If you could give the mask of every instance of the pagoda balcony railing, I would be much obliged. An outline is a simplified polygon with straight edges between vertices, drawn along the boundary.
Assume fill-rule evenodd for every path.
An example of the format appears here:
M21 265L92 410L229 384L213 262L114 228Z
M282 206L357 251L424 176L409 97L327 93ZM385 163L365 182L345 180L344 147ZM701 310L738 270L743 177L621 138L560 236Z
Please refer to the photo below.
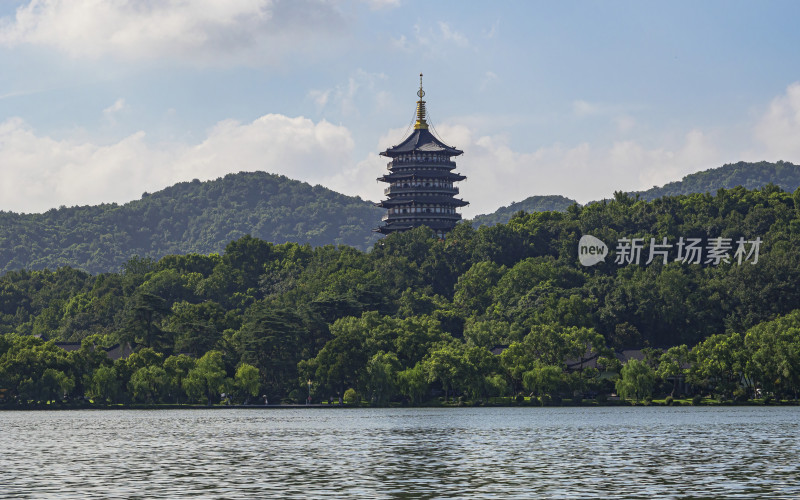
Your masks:
M458 213L452 213L448 214L440 213L395 213L389 214L383 215L381 220L384 221L390 220L397 221L409 220L410 221L424 219L449 220L460 220L462 216Z
M390 169L394 167L401 167L405 168L416 167L428 168L433 167L456 167L456 162L452 161L433 162L431 161L399 161L395 160L387 163L387 169Z
M460 192L458 187L430 187L432 186L406 187L390 186L384 189L384 195L407 193L434 193L452 195L456 195Z

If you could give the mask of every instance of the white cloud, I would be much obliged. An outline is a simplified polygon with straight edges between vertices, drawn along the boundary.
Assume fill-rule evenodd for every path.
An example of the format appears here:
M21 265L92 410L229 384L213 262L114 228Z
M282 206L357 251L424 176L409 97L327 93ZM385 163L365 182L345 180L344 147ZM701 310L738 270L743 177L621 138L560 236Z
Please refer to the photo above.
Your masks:
M444 40L449 41L461 47L469 47L469 42L466 36L450 27L449 23L443 22L441 21L438 23L441 34L441 36Z
M480 91L484 91L492 84L498 80L498 75L491 71L486 71L480 85Z
M387 159L377 153L404 140L405 129L390 129L361 161L355 158L355 142L349 129L323 121L269 114L248 123L225 120L214 126L199 143L152 144L142 131L110 144L40 136L20 118L0 122L0 173L5 181L0 186L0 210L41 211L58 205L89 204L112 201L122 202L137 198L144 191L154 191L180 181L215 178L230 172L265 170L376 201L382 198L384 185L374 179L386 172ZM460 185L462 197L472 204L462 211L467 218L534 195L560 194L585 202L611 196L615 190L641 190L679 179L684 175L742 159L762 159L745 155L754 144L745 140L735 146L723 147L725 137L695 128L673 138L625 140L619 138L605 143L550 144L531 151L517 151L504 135L485 133L487 121L462 117L456 122L446 120L436 128L443 141L466 152L457 159L459 171L469 178ZM793 84L769 106L754 128L752 140L786 160L797 161L800 154L795 138L800 137L800 84ZM337 99L353 96L360 86L348 82ZM122 109L125 102L118 101L107 109Z
M618 131L622 133L628 132L634 128L636 124L636 119L628 115L621 115L613 119Z
M549 145L528 153L514 151L504 136L480 135L473 130L462 125L444 124L437 127L444 141L463 150L465 154L457 159L458 170L469 178L461 184L461 196L471 204L461 211L467 217L493 211L497 208L533 195L561 194L583 203L611 196L615 190L640 190L675 180L695 171L722 165L723 157L709 138L699 131L689 131L674 148L648 148L633 141L622 141L604 145L579 144L569 147L558 144Z
M164 0L156 1L122 0L108 1L86 0L31 0L28 4L18 7L14 18L0 19L0 45L30 44L54 48L73 57L97 58L107 56L129 59L182 59L199 63L227 64L247 61L276 62L286 55L341 27L343 20L337 10L329 2L262 0Z
M24 96L35 95L43 91L39 89L30 89L28 90L11 91L0 95L0 100Z
M572 111L573 115L581 119L605 119L615 126L617 132L624 134L631 131L638 122L630 113L632 111L640 111L638 106L628 104L624 105L599 102L592 102L581 99L577 99L572 102Z
M338 111L344 116L359 116L359 105L368 106L379 110L388 104L391 96L385 91L379 90L380 83L388 78L384 73L370 73L359 68L346 82L333 88L323 90L315 89L308 92L307 96L314 101L318 108L322 109L331 104L338 107Z
M313 90L309 91L308 96L310 98L314 101L318 108L320 109L324 108L327 104L331 94L333 90L329 89L324 91L317 90Z
M621 141L599 146L583 143L568 147L558 144L549 145L528 153L515 151L504 136L479 134L470 126L446 123L436 127L443 141L466 152L456 159L458 166L457 171L467 176L467 180L460 183L460 196L471 204L461 211L465 218L488 212L534 195L561 194L583 203L609 197L617 190L641 190L676 180L687 174L708 168L720 166L730 158L724 158L708 137L698 130L689 131L673 148L649 148L632 141ZM383 198L385 185L374 180L386 172L387 158L377 156L379 152L402 141L405 130L398 128L390 131L382 137L372 153L353 166L345 169L328 180L327 186L339 191L375 201Z
M447 55L449 47L455 47L459 49L470 48L470 42L466 35L456 30L449 23L442 21L436 23L437 28L427 25L423 25L418 23L413 26L413 41L404 35L392 39L391 43L393 47L404 52L423 51L425 56L443 57Z
M5 181L0 186L0 210L39 212L60 205L81 205L115 201L123 202L138 198L143 191L156 191L174 183L195 178L203 180L215 178L231 172L262 170L309 182L323 184L350 165L354 144L349 130L323 121L315 123L308 119L269 114L244 124L233 121L224 121L217 124L200 144L175 143L154 145L149 143L144 132L138 132L115 143L104 145L39 136L19 118L0 123L0 173Z
M399 35L401 36L395 39L393 37L391 40L391 45L395 48L402 51L407 52L411 51L412 49L406 36L404 35Z
M584 100L576 100L572 102L573 113L578 116L584 116L593 115L603 112L603 107L596 103L591 103Z
M397 128L389 131L380 138L374 150L359 162L350 165L330 178L325 186L337 191L351 195L359 196L367 200L378 201L383 199L383 189L387 186L375 179L388 172L386 168L389 158L378 156L380 152L394 145L398 144L406 137L402 134L408 133L407 129Z
M755 136L762 146L760 153L762 159L777 160L781 159L787 161L800 162L800 81L787 86L786 93L772 100L769 107L756 125L754 131Z
M487 39L491 39L495 37L497 33L499 26L500 22L501 21L497 20L491 26L489 30L484 30L483 32L483 36Z
M110 106L104 109L103 113L107 121L114 123L116 122L116 115L127 107L124 98L119 98Z
M400 0L361 0L369 6L371 10L376 10L394 8L398 7L402 4Z

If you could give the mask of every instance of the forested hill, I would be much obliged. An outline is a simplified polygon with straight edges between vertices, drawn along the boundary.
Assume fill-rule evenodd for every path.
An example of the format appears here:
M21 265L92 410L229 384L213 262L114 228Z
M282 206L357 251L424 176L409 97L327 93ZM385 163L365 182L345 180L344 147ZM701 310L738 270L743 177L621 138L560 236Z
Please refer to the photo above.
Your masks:
M221 252L229 242L246 234L275 243L296 242L314 245L343 244L365 250L378 239L371 230L379 225L383 210L366 201L337 193L326 188L263 172L241 172L206 182L194 181L180 183L123 205L111 204L53 209L41 214L21 214L0 211L0 272L18 269L52 269L66 265L95 273L119 270L124 262L135 256L156 259L168 254L209 253Z
M168 255L157 261L140 259L127 263L123 272L94 275L68 268L10 272L0 277L0 390L8 406L56 400L111 402L220 402L220 393L233 394L238 401L265 394L272 401L300 402L310 393L315 402L350 393L352 401L420 403L438 395L463 397L465 402L507 395L535 395L544 403L582 395L663 396L676 391L676 377L685 377L700 396L711 394L720 401L760 398L797 399L800 386L800 189L790 194L773 185L757 190L734 189L641 201L619 191L613 200L548 212L515 215L508 223L475 229L468 223L459 224L444 241L426 227L384 237L368 253L346 246L275 245L246 235L228 244L220 255ZM609 248L604 260L582 265L580 243L584 235ZM127 358L109 359L103 348L127 344L136 351ZM645 360L630 359L623 367L613 352L639 348ZM55 341L82 342L69 352L55 345ZM509 346L498 355L495 346Z
M551 195L549 196L532 196L520 202L514 202L507 206L501 207L493 213L480 215L476 216L472 221L473 227L477 228L482 225L491 226L497 224L506 223L517 213L521 211L528 212L558 211L562 212L576 201L559 195Z
M0 273L20 269L52 269L66 265L95 273L116 271L132 257L157 259L168 254L213 253L222 251L227 243L246 234L275 243L291 242L308 243L312 245L343 244L363 250L370 248L378 238L370 229L380 225L380 218L384 211L370 202L340 194L325 188L262 172L243 172L206 182L184 182L122 205L112 204L54 209L42 214L20 214L0 211ZM785 162L739 163L688 175L680 181L637 193L641 199L651 200L670 195L715 192L722 187L728 189L740 185L751 190L772 183L791 193L800 185L800 166ZM473 227L506 223L518 212L563 211L576 202L561 195L531 197L488 214L477 216L472 222Z
M788 192L792 192L800 186L800 166L781 161L774 163L763 161L758 163L740 162L706 170L685 176L682 180L669 183L663 186L657 186L645 191L633 192L629 194L649 201L666 196L685 195L696 193L709 193L714 194L720 189L729 189L740 186L750 189L757 189L771 183L780 187ZM501 207L493 213L476 216L472 221L474 228L484 225L490 226L508 222L517 212L564 211L575 201L560 195L532 196L522 201L512 203L508 206Z
M800 185L800 166L787 162L780 161L773 163L763 161L756 163L740 162L687 175L680 181L672 182L660 187L654 187L645 191L630 193L639 195L641 199L652 200L665 196L698 193L709 193L714 194L719 188L730 189L737 186L742 186L748 189L756 189L771 183L776 185L789 192L796 190Z

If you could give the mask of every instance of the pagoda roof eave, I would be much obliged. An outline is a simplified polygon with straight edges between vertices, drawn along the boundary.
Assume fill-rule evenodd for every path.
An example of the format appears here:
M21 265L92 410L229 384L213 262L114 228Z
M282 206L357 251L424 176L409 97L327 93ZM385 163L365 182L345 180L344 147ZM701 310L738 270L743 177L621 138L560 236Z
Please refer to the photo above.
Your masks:
M457 207L463 207L469 205L469 203L461 199L454 198L449 196L423 195L419 196L413 196L394 198L384 200L376 204L379 207L386 208L400 206L405 206L413 204L439 204Z
M388 157L393 157L414 152L429 153L442 153L451 156L457 156L463 154L463 151L445 144L437 138L425 127L420 129L415 129L411 135L398 145L391 147L379 154Z

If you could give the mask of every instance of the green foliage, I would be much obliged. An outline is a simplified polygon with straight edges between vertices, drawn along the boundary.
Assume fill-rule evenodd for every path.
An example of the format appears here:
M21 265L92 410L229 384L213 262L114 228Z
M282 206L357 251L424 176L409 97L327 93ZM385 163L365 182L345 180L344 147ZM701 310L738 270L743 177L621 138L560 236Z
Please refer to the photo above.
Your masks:
M503 224L476 229L461 223L442 242L426 227L381 239L369 253L348 246L275 244L244 235L224 244L222 254L168 255L156 261L147 256L127 260L123 272L93 275L63 266L55 270L13 271L0 276L0 386L7 404L78 404L85 395L100 403L216 403L223 392L238 402L266 393L272 401L305 399L305 381L312 380L316 398L337 398L350 387L374 405L404 402L422 404L436 396L476 402L527 391L540 394L543 402L611 394L619 376L621 393L644 399L648 394L631 389L634 363L621 366L622 349L640 349L647 367L661 382L650 390L663 397L685 379L689 395L699 391L721 399L798 398L800 335L800 191L790 194L770 186L752 192L738 187L711 195L676 196L645 202L619 192L613 200L555 212L524 213ZM612 259L587 269L576 260L577 240L587 233L611 243L622 237L658 238L713 237L763 239L758 263L616 265ZM113 354L132 349L131 356L113 361L105 353L114 346Z
M190 370L182 382L183 387L191 400L198 402L207 402L210 404L217 400L226 383L225 379L226 375L222 358L222 353L218 351L209 351L198 360L195 367Z
M429 387L425 370L421 362L412 367L397 373L397 383L400 393L406 397L414 404L418 404L424 401L425 395Z
M800 185L800 167L791 163L780 161L773 163L763 161L758 163L739 162L685 176L681 181L672 182L660 187L655 187L637 194L644 200L651 200L667 196L696 193L714 193L720 189L730 189L739 186L749 189L756 189L770 184L774 184L790 192L795 191Z
M129 390L135 401L146 403L152 403L161 401L167 390L169 381L167 373L161 366L155 365L152 365L140 368L133 373L128 384Z
M251 395L253 398L259 394L260 384L260 377L259 370L255 367L246 363L242 363L237 369L235 376L235 386L247 401Z
M183 354L177 355L170 356L164 360L163 366L168 377L168 382L169 400L178 403L184 401L185 391L183 387L183 381L191 370L196 366L196 359Z
M746 376L751 379L754 386L758 386L763 392L773 394L779 397L791 397L797 399L800 388L800 309L787 315L779 317L772 321L761 323L748 330L744 338L744 351L749 354L749 358L746 362Z
M691 351L692 366L688 377L689 381L698 386L708 390L715 389L715 392L723 398L730 398L741 380L745 380L746 356L742 336L736 333L713 335L695 346Z
M620 397L624 399L632 399L638 402L643 400L651 396L655 385L655 374L650 366L645 362L634 359L630 359L622 368L620 375L620 379L616 382L616 390Z
M689 350L685 344L677 346L673 346L660 356L658 367L656 371L656 376L663 380L673 379L673 388L671 396L674 396L677 389L679 378L685 377L689 370L687 367L690 361L690 355Z
M87 396L93 399L111 403L118 401L121 391L121 384L114 366L101 365L91 374L91 378L87 388Z
M345 404L352 405L356 406L360 404L361 400L361 397L354 388L349 388L345 391L343 399Z
M563 371L560 367L551 365L545 365L540 362L535 362L533 369L528 371L523 374L523 385L526 389L539 396L544 395L553 395L563 383Z
M558 195L551 195L549 196L532 196L520 202L516 202L512 203L508 206L501 207L493 213L476 216L472 221L472 225L476 228L482 225L489 226L497 224L505 224L516 214L523 212L564 211L571 205L575 204L575 201Z
M229 242L247 234L263 240L279 243L290 241L314 245L343 244L365 249L377 240L371 228L379 226L383 210L360 198L346 196L321 187L262 172L242 172L205 182L183 182L123 205L111 204L53 209L41 214L19 214L0 211L0 240L21 242L25 245L0 245L0 271L53 268L68 265L96 273L120 270L144 274L150 261L169 254L186 253L208 254L222 251Z
M395 353L387 353L380 351L370 358L367 362L365 369L365 386L371 402L375 404L383 405L387 404L392 395L396 393L396 386L397 374L400 364Z

